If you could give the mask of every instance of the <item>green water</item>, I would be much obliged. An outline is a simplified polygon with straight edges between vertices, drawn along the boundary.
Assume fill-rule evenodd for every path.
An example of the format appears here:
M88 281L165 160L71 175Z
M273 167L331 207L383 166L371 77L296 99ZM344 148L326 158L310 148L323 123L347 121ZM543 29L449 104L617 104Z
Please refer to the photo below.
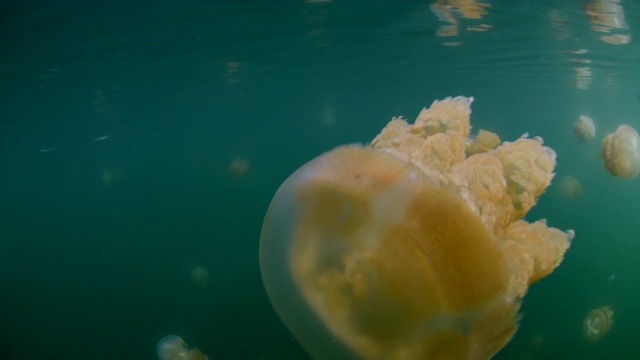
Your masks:
M637 325L640 320L640 269L639 180L616 179L604 169L599 154L601 138L623 122L640 129L640 90L639 3L622 0L628 29L611 29L611 33L632 35L630 44L614 45L600 41L601 32L594 31L580 1L495 1L481 19L458 18L459 35L436 36L439 27L449 25L436 17L428 1L276 2L115 1L109 2L4 2L0 7L0 351L0 359L154 359L157 340L175 333L214 359L306 359L306 355L272 309L261 282L258 260L259 235L264 213L279 184L300 165L339 144L369 142L393 115L413 119L422 107L447 96L474 96L472 126L498 132L502 139L512 140L524 133L542 136L558 153L557 178L527 219L546 218L551 226L576 230L576 237L561 266L553 274L532 286L523 304L520 330L495 359L638 359ZM582 319L591 309L606 305L614 309L615 326L599 343L591 344L582 337ZM595 141L581 145L573 135L570 127L580 114L590 115L599 127ZM583 194L568 200L559 194L559 179L570 174L582 181ZM205 266L210 274L206 289L195 289L189 275L194 266ZM236 155L247 158L251 166L243 176L232 176L227 170ZM474 31L483 23L488 31Z

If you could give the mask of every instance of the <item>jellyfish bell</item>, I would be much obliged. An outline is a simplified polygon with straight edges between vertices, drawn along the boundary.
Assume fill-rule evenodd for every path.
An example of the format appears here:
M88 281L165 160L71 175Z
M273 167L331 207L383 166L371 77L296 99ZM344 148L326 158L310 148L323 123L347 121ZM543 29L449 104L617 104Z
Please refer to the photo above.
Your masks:
M615 132L608 135L602 140L603 147L600 155L605 161L604 166L611 174L628 179L635 178L640 171L640 137L635 129L627 125L622 124L618 127Z
M182 338L176 335L169 335L162 338L158 343L156 349L159 360L170 360L177 359L177 356L187 348L185 343Z
M581 195L582 189L580 182L574 177L569 175L564 177L561 182L560 187L560 191L562 195L567 198L575 198Z
M583 333L586 339L591 342L597 342L609 331L614 322L613 319L614 312L610 306L604 306L590 311L585 318L583 324Z
M190 273L191 279L194 286L199 289L203 289L207 287L208 284L209 274L208 270L202 266L197 266L192 269Z
M236 156L232 161L229 167L229 173L234 176L239 177L245 175L248 170L249 170L250 164L248 159L244 157L240 156Z
M573 127L573 131L577 138L582 142L587 142L595 137L596 131L595 124L591 118L585 115L580 115L578 120L574 123Z
M188 347L181 337L174 335L169 335L162 338L158 343L156 348L158 357L159 360L208 360L209 357L196 348L190 349Z
M274 307L283 321L309 353L316 359L489 359L508 343L516 331L521 300L530 284L548 275L559 265L573 235L547 226L542 220L530 224L522 219L551 182L556 154L538 138L523 138L502 144L490 151L467 155L465 149L470 127L469 121L471 98L457 97L434 102L429 109L424 109L412 125L402 118L394 118L368 146L351 145L339 147L312 160L293 173L278 189L265 216L260 240L260 264L264 285Z
M540 333L535 333L531 338L531 345L533 349L538 349L543 345L544 341L544 336Z

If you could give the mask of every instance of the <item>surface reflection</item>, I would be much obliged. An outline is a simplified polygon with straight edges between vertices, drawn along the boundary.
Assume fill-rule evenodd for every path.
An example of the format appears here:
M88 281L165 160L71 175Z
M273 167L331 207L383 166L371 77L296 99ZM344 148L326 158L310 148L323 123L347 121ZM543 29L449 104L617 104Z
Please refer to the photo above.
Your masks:
M431 10L443 24L436 30L436 35L442 37L458 36L463 28L467 32L483 32L489 30L492 26L486 23L480 23L474 22L462 28L462 19L481 20L483 16L488 13L489 4L475 1L476 0L438 0L430 6ZM446 42L442 45L461 45L463 42Z

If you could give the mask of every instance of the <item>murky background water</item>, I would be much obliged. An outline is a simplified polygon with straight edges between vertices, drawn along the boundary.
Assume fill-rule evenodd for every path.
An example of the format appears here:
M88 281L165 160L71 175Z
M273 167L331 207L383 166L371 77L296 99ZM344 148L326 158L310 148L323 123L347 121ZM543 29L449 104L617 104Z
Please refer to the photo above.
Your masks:
M543 137L558 153L557 179L527 218L546 218L553 227L576 229L577 236L562 265L551 276L532 286L523 304L521 329L497 359L637 359L640 353L635 337L640 319L640 271L639 180L616 179L604 169L599 155L601 138L622 123L640 128L640 90L639 3L606 1L487 1L489 6L456 7L453 1L413 1L149 2L6 2L0 5L0 313L0 359L154 359L157 340L176 333L214 359L303 359L307 356L275 315L262 286L258 262L259 235L264 213L279 184L302 163L340 144L370 141L392 116L403 115L412 120L422 107L447 96L474 96L472 125L499 133L502 139L511 140L526 132ZM588 343L582 335L582 319L591 309L607 305L614 310L615 325L599 343ZM592 116L599 130L594 141L582 145L570 129L581 114ZM569 199L560 195L560 180L570 174L582 184L582 195ZM206 286L194 286L190 271L200 265L210 273ZM232 162L239 157L249 166L229 172Z

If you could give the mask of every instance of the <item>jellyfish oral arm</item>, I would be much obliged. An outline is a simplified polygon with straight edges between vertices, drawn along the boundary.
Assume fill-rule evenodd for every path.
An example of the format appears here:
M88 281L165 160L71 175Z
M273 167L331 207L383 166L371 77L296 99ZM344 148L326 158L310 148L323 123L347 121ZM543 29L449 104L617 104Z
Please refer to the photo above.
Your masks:
M599 323L599 319L594 319L596 320L588 320L587 323L587 334L592 335L598 335L600 331L599 331L597 327Z

